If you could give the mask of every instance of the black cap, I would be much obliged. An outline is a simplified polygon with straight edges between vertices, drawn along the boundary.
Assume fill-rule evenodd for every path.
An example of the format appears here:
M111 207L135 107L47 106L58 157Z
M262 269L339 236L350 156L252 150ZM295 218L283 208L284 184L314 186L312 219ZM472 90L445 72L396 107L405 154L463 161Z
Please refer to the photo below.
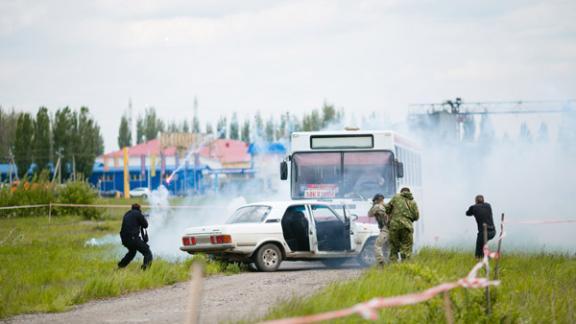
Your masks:
M141 209L141 206L139 204L135 203L131 205L132 209L139 210Z
M385 198L384 195L380 194L376 194L373 198L372 201L373 203L377 201L382 200Z

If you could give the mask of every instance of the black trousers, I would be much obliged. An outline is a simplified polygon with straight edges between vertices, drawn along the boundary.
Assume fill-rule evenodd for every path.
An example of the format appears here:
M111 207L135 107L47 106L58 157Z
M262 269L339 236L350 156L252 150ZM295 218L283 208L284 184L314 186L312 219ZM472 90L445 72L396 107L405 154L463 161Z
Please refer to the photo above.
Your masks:
M151 263L153 259L152 253L148 244L143 241L139 236L134 236L130 237L121 237L122 243L128 250L128 251L121 261L117 264L119 268L124 268L132 261L136 254L136 252L140 252L144 258L143 265L140 267L144 270L150 267Z
M475 256L478 258L482 258L484 255L483 250L484 242L484 238L483 231L479 231L477 235L476 245ZM487 231L487 236L489 241L495 237L496 233L495 229L490 229L490 227Z

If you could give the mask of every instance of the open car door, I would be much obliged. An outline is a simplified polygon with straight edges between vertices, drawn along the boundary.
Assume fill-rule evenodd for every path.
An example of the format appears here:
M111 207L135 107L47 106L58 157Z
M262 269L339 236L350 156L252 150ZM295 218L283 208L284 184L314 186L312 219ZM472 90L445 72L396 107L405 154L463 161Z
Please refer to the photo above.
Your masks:
M338 252L349 251L351 247L350 224L327 205L319 204L311 204L310 207L312 218L314 225L314 229L316 233L317 247L317 252Z

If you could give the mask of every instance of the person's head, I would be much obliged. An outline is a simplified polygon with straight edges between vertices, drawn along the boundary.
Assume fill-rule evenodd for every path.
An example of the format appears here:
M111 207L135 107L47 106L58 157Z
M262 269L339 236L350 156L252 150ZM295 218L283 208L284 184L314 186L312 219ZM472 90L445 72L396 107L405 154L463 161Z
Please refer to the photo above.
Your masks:
M477 204L479 204L484 203L484 199L483 195L477 195L475 198L476 205Z
M403 187L402 189L401 187L400 193L410 193L410 189L407 187Z
M141 210L141 206L139 204L135 203L133 204L132 204L131 208L133 209L131 210L136 210L140 211Z
M373 197L372 202L375 204L383 202L385 197L381 194L377 194Z

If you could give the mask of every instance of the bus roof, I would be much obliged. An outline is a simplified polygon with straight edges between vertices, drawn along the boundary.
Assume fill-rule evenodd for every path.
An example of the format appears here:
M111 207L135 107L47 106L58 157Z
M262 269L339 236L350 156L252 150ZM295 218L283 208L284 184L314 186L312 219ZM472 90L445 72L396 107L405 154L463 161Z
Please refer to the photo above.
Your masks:
M301 137L322 136L344 136L349 135L353 136L364 135L378 135L382 136L391 137L393 141L393 143L408 148L415 150L419 150L422 148L416 142L412 140L407 137L402 135L395 131L389 130L334 130L332 131L328 130L326 131L317 131L297 132L293 132L291 136L293 138Z

